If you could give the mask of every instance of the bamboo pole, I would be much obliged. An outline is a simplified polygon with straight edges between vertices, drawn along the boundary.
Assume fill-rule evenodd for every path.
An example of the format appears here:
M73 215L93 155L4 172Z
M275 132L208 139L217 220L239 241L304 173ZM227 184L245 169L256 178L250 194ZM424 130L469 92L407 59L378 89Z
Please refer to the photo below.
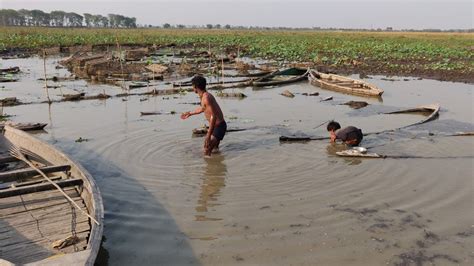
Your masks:
M125 80L124 76L122 60L121 55L122 57L121 48L117 35L115 36L116 42L116 43L119 55L119 59L121 71L122 85L122 89L126 89L127 93L129 93L129 89L125 87ZM125 58L125 55L124 56Z
M44 49L43 50L43 65L44 75L45 85L44 85L46 92L47 100L49 104L51 104L51 100L49 96L49 92L47 82L46 65L46 53Z

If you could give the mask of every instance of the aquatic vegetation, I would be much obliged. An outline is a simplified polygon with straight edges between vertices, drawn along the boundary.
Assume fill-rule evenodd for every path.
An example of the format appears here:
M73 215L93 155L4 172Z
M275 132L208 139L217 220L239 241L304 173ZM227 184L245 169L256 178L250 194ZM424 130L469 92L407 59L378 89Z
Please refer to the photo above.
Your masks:
M468 73L474 73L474 65L472 45L474 41L474 33L425 33L403 32L343 32L309 31L243 30L167 29L87 29L8 27L2 27L0 31L0 49L19 48L34 49L46 47L81 45L116 45L117 41L122 44L135 44L163 46L173 44L179 47L210 49L214 52L229 51L237 52L241 55L253 57L276 59L282 61L303 61L317 64L342 68L358 67L359 69L379 67L389 69L402 69L407 73L420 69L439 71L460 71Z

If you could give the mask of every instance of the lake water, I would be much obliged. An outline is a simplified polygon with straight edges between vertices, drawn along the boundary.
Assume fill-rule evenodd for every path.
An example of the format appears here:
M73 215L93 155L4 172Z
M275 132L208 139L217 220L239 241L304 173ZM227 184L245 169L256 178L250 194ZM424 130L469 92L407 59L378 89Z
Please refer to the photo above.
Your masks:
M179 118L179 113L195 109L198 96L194 94L149 97L139 96L75 102L23 105L3 108L17 122L48 122L48 127L35 135L59 148L81 163L97 180L104 199L105 221L103 246L97 262L101 265L234 265L372 265L418 263L433 263L437 265L472 265L474 258L474 141L472 137L449 137L445 136L458 131L474 131L473 85L420 79L397 76L393 82L377 76L366 80L384 89L383 100L353 96L320 89L305 82L262 90L230 89L229 92L242 92L249 97L242 100L217 98L230 128L246 128L246 131L228 133L220 145L221 152L208 159L202 157L203 138L193 137L190 131L205 124L204 116L194 116L184 121ZM442 108L438 119L429 123L393 132L365 137L361 145L378 154L410 157L405 159L352 159L337 157L335 151L345 149L344 145L331 145L326 140L301 143L279 143L279 135L329 136L324 126L314 128L328 119L335 119L343 126L354 125L366 132L375 132L403 127L423 119L422 115L409 114L387 115L382 113L431 103L439 103ZM19 66L23 71L20 82L1 84L0 97L15 96L24 101L45 101L44 83L35 79L43 77L43 61L37 58L1 61L2 67ZM61 82L63 93L79 92L116 94L122 92L120 88L107 85L95 85L78 80L73 82ZM47 61L47 72L52 75L67 75L67 70L55 70L57 57ZM369 106L356 110L340 104L350 100L368 101ZM141 111L176 111L175 115L140 116ZM297 96L289 99L279 94L288 89ZM60 89L50 89L51 98L60 98ZM320 92L320 96L312 97L298 93ZM334 101L320 102L326 96L334 96ZM157 88L166 88L170 85L160 84ZM80 137L88 141L75 142Z

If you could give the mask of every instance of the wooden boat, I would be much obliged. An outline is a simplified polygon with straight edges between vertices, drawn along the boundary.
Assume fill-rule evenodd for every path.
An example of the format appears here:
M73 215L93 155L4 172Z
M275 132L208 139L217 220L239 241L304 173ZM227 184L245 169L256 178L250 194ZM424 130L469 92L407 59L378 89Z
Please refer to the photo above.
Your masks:
M0 76L0 82L17 82L19 79L12 76L8 76L6 75L4 76Z
M384 91L372 84L363 81L350 78L338 75L332 74L327 74L311 70L308 76L310 83L324 89L345 93L363 96L367 96L378 97L382 95Z
M9 122L11 121L8 122L0 123L0 130L4 128L7 125L16 129L22 130L24 131L28 131L41 130L45 128L47 124L48 123L19 123Z
M0 73L2 73L15 74L20 72L20 68L17 66L13 67L12 67L0 69Z
M283 85L305 80L308 75L309 71L307 69L297 68L287 68L289 69L275 71L252 82L253 87L259 87L272 86Z
M140 112L141 117L142 116L153 115L173 115L177 113L174 111L166 112L158 111L154 111L152 112Z
M424 119L418 122L408 125L403 128L407 127L422 124L430 121L434 119L439 115L440 105L438 104L428 104L430 105L425 105L414 108L411 108L392 112L384 113L387 114L393 114L420 113L424 113L429 115Z
M208 133L208 129L209 129L206 125L205 127L197 128L193 129L192 131L192 135L196 137L200 137L206 135ZM244 131L248 129L240 128L230 128L225 132L235 132Z
M103 228L103 205L101 195L95 182L89 173L78 164L53 147L33 137L27 133L6 125L0 137L0 221L1 228L0 235L1 265L32 263L36 265L94 265L95 260L101 243ZM22 153L55 183L62 188L75 203L80 206L80 210L63 196L53 185L22 161L10 155L7 150L12 146L20 148Z

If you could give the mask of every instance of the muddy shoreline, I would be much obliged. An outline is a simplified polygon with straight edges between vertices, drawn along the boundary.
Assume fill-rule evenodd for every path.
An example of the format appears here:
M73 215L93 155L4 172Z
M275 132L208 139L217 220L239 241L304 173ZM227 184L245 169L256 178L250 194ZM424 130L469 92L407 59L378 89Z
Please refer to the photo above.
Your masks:
M419 62L411 60L404 60L395 62L385 61L365 60L361 59L360 61L353 63L341 65L333 65L310 62L291 62L290 65L303 65L311 67L323 72L340 74L345 75L358 74L362 78L370 78L371 75L383 75L393 77L393 81L400 80L396 77L407 76L415 77L421 79L430 79L442 81L460 82L470 84L474 84L474 73L464 69L456 70L447 70L439 69L437 70L427 69L417 66L427 62ZM80 52L101 52L116 48L116 44L101 44L99 45L82 45L62 47L61 46L53 47L49 47L44 49L47 55L55 55L64 54L65 56ZM0 51L0 55L3 59L22 58L26 58L37 55L42 55L43 49L8 48ZM121 49L136 49L145 48L155 50L172 47L176 49L187 49L191 48L199 50L208 49L205 47L193 47L189 45L178 46L172 43L171 44L158 46L150 45L128 44L120 44ZM231 47L227 47L225 53L237 53L237 48ZM392 67L394 63L399 67ZM246 53L243 49L240 53ZM276 58L265 58L272 59L276 60Z

